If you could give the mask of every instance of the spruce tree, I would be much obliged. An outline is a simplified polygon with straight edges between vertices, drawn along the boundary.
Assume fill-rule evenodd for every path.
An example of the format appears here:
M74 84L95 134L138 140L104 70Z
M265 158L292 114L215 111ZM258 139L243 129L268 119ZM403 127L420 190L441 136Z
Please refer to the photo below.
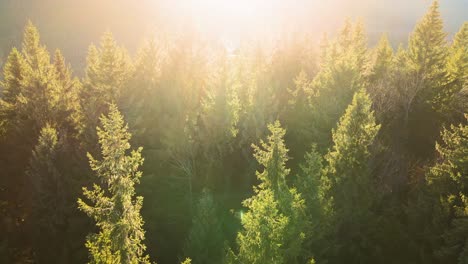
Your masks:
M360 22L354 24L347 20L336 39L328 43L323 52L324 56L320 70L312 82L313 95L310 101L314 123L311 125L316 135L313 141L318 143L319 149L325 149L331 144L329 134L332 128L334 128L337 122L351 101L354 93L365 85L363 77L364 70L367 63L367 41L363 26Z
M446 67L448 51L446 38L446 34L443 30L443 23L439 9L439 2L435 0L430 7L429 10L415 28L409 39L408 52L408 62L414 74L419 77L419 82L414 85L418 86L422 86L419 99L420 103L433 103L435 98L443 93L447 83L446 74L447 76ZM433 105L434 108L441 107L438 105ZM413 88L418 89L419 87Z
M320 207L320 196L319 189L323 168L323 161L322 156L318 153L315 143L309 151L305 154L303 163L299 164L300 170L295 180L295 185L298 191L305 200L307 216L310 224L314 223L318 225L317 221L321 218L319 216L321 212Z
M122 95L127 87L132 70L132 66L125 49L119 47L110 32L106 32L101 39L100 46L98 47L91 45L88 50L87 64L85 71L85 77L83 83L83 89L81 95L81 103L87 126L85 137L86 136L90 144L95 145L95 136L94 129L98 124L98 119L101 114L104 113L109 103L116 102L120 107L122 104Z
M324 223L320 220L323 220L322 203L323 197L323 193L320 193L320 186L323 169L323 160L322 155L318 152L315 144L313 144L310 151L306 152L303 162L299 166L299 171L295 178L294 183L298 191L304 199L305 204L306 222L306 234L311 234L305 238L304 250L308 256L313 256L313 253L316 253L317 244L320 244L322 239L320 230Z
M408 48L404 62L407 73L405 84L396 84L396 87L406 87L406 93L401 96L406 102L405 116L403 126L403 130L407 130L407 138L401 139L407 142L407 147L410 154L426 158L431 157L426 153L431 153L441 125L444 120L444 116L451 115L445 111L453 99L452 89L449 81L447 69L448 51L448 44L446 38L446 34L443 29L443 23L439 9L439 2L435 0L430 7L428 11L417 25L411 34L409 40Z
M63 115L63 119L67 121L72 127L64 127L67 131L68 136L76 138L83 132L84 124L83 115L79 99L79 94L81 90L81 84L78 78L73 77L73 72L70 65L66 61L60 50L57 49L54 54L53 63L56 73L57 82L60 87L61 93L60 91L61 97L60 108L63 109L59 115Z
M448 105L449 109L446 111L459 112L463 112L468 107L466 91L463 95L463 91L468 85L468 22L465 22L455 36L452 44L449 50L449 57L447 65L447 68L449 76L449 84L448 95L439 98L447 98L451 99L450 95L454 94L454 100L446 102L444 105Z
M388 126L395 117L395 113L398 109L395 103L395 101L397 94L392 82L392 73L394 65L394 57L393 50L386 35L383 35L380 40L372 55L372 62L366 77L368 90L374 104L374 108L376 109L376 116L379 121L387 126Z
M139 183L142 174L137 168L142 165L141 148L134 150L128 156L126 153L130 147L129 141L131 136L123 119L116 106L112 104L109 108L109 115L101 117L102 127L98 127L97 131L101 150L102 160L96 160L92 155L88 153L91 169L96 173L102 184L94 184L93 189L83 188L84 194L90 203L78 199L79 208L95 220L99 233L89 235L86 244L90 254L90 263L149 263L148 257L144 256L145 246L142 242L144 238L144 232L142 228L143 222L140 212L142 206L143 198L139 196L135 198L135 184Z
M268 125L271 135L267 137L267 142L261 141L260 147L253 145L255 158L264 168L263 172L257 171L257 177L260 181L259 185L254 188L256 195L244 201L244 205L248 210L241 218L243 228L238 234L237 240L239 251L238 255L228 254L228 260L241 263L297 263L302 252L302 243L305 237L304 230L305 222L304 201L295 189L290 189L285 181L290 170L285 167L287 159L287 149L284 143L285 130L281 128L280 124L277 120L276 123Z
M371 242L371 234L376 231L376 215L371 211L373 205L379 201L373 178L368 166L370 155L369 149L381 126L376 124L374 114L371 108L371 100L365 90L361 90L354 95L352 102L347 108L345 113L340 119L337 129L333 131L332 136L334 144L325 157L326 164L320 185L319 193L322 197L323 227L325 233L331 244L322 245L325 249L328 260L332 263L340 263L344 261L351 263L359 263L368 262L375 258L378 251Z
M192 259L192 263L197 264L221 263L223 250L224 240L223 232L216 205L213 196L209 190L204 189L200 197L196 206L194 215L192 219L192 226L189 232L188 237L183 249L184 256L188 256Z
M51 263L55 262L66 261L63 254L66 249L66 241L60 239L64 237L67 226L67 216L70 216L70 205L67 200L68 192L66 178L61 173L58 164L58 155L60 155L61 144L56 129L47 124L41 131L38 142L33 151L29 167L27 171L28 179L33 186L32 199L33 200L31 221L34 223L34 239L33 247L35 251L36 261L42 263Z
M369 78L369 83L374 83L382 79L387 76L392 65L393 59L393 50L389 42L387 35L383 35L380 39L378 44L374 52L373 57L373 61L371 71Z
M10 95L4 98L10 118L9 123L13 125L12 129L26 138L26 143L33 145L35 141L30 138L36 138L42 128L48 123L52 123L60 130L64 129L70 132L69 134L78 134L80 124L79 113L77 83L71 84L71 71L69 69L59 69L56 67L64 67L65 63L63 56L58 52L55 63L51 63L49 54L45 46L41 44L39 33L36 27L30 21L25 28L24 33L21 56L14 48L11 54L10 62L5 69L5 92Z
M443 208L448 208L447 216L449 223L443 226L447 228L443 237L445 242L442 247L437 253L445 263L458 263L460 264L468 262L468 242L466 238L468 237L468 134L468 125L465 123L457 126L452 125L450 129L444 129L441 134L442 142L436 144L436 148L439 155L439 160L430 170L427 175L428 182L434 193L435 202L440 202ZM468 115L464 116L468 121Z
M40 130L47 122L56 121L53 117L56 117L54 110L60 95L56 84L54 72L51 64L49 55L46 49L40 42L40 37L37 28L29 21L24 31L21 56L13 49L10 60L5 69L5 92L11 93L11 96L3 98L7 103L10 120L5 122L9 122L13 131L21 133L32 146L34 140L30 140L30 137L36 138Z
M314 120L312 111L313 107L310 106L311 98L317 96L316 91L312 87L310 77L305 71L301 71L294 79L294 88L289 90L291 95L288 103L288 107L287 111L284 115L285 124L289 128L286 137L286 142L292 146L294 146L290 149L291 163L292 168L296 167L303 156L310 146L308 143L312 143L314 139L320 138L320 132L313 129L315 120Z
M453 42L450 48L448 65L448 69L452 82L457 82L457 91L461 89L467 85L468 79L468 22L464 22L462 26L459 31L455 34Z
M17 122L15 119L15 111L14 111L17 98L21 93L22 85L21 83L24 77L25 66L25 61L21 53L15 48L13 48L8 57L3 69L3 81L0 83L2 88L2 95L0 98L0 136L4 135L8 131L10 127L12 122Z
M1 122L5 133L0 142L0 165L4 174L6 195L9 202L8 214L15 219L24 219L23 221L18 220L18 230L29 230L36 222L47 222L48 214L38 216L36 209L42 205L33 197L41 197L47 189L55 183L63 182L61 178L64 174L58 169L62 164L53 164L60 173L53 172L59 178L56 182L46 183L47 188L39 189L33 186L44 177L44 171L36 172L42 176L36 176L32 182L27 176L26 170L30 169L28 162L34 160L33 154L42 130L49 124L59 131L61 139L68 149L74 149L75 146L70 145L67 139L77 134L77 121L70 118L78 108L72 110L68 107L73 104L68 98L75 98L75 106L78 98L69 91L66 91L60 83L58 75L46 48L41 42L38 29L29 21L24 30L21 53L15 49L12 50L11 55L4 69L5 77L2 83L4 96L1 100L0 107ZM45 244L35 237L33 245L29 245L29 241L25 241L25 246L37 252ZM65 236L61 231L53 235L58 241ZM64 199L58 191L57 193L63 203L70 203L70 199ZM58 223L69 217L61 214L62 218L55 219ZM64 188L63 192L72 193L70 188ZM63 252L57 252L58 257L61 258ZM45 229L38 229L42 232L47 233ZM37 173L32 169L29 173ZM69 160L74 160L70 154ZM57 227L54 222L50 225ZM41 257L39 252L36 257Z

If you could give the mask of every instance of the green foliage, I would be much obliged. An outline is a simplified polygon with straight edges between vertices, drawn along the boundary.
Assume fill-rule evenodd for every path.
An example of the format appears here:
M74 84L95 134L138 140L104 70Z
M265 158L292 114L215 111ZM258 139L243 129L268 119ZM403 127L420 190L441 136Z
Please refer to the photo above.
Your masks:
M98 123L98 117L105 112L109 103L116 103L121 106L123 91L128 83L132 70L132 66L125 49L118 46L110 32L106 32L101 39L99 48L93 45L89 47L83 87L81 98L81 104L83 109L84 117L87 123L87 131L85 136L89 138L89 143L94 145L94 130Z
M246 200L243 204L250 210L242 216L242 224L245 231L241 231L238 236L239 252L237 257L240 263L285 263L285 256L284 247L287 229L290 219L279 212L279 205L275 198L272 190L267 189L258 191L254 199Z
M17 101L17 96L19 96L21 92L21 83L23 79L24 72L26 67L24 59L21 53L15 48L13 48L8 57L3 69L3 81L1 82L2 92L2 96L0 99L0 112L1 116L0 121L0 135L4 134L5 132L9 130L8 126L13 122L15 114L15 105Z
M21 54L15 49L12 50L8 61L4 69L5 79L3 83L4 91L4 95L1 102L1 112L4 117L2 123L7 124L10 130L20 133L28 137L37 135L42 127L48 123L52 123L59 128L77 132L79 131L80 121L78 117L79 113L79 107L76 87L77 83L70 85L65 84L70 81L71 71L63 69L62 72L67 74L60 74L50 61L50 57L45 47L41 45L39 34L35 26L29 22L25 29L24 34L22 53ZM64 63L63 57L56 58Z
M446 92L446 64L448 52L446 38L446 34L443 30L443 22L440 14L438 1L436 0L432 4L428 12L416 26L409 39L408 54L408 60L409 66L412 72L420 78L415 85L422 88L416 87L414 89L420 90L422 103L428 102L433 104L433 107L440 107L440 100L445 100L439 97L437 102L433 100L438 96L442 96Z
M134 185L138 183L142 174L137 168L142 165L141 148L132 151L130 155L125 155L130 146L129 141L131 136L120 113L115 105L110 105L108 116L101 116L102 128L98 128L98 135L101 148L102 160L97 160L88 154L91 168L97 174L105 188L95 184L93 190L83 189L86 198L91 201L91 205L78 198L79 208L96 221L96 225L100 229L99 233L90 235L87 240L86 245L90 252L90 263L149 263L148 257L144 256L145 246L142 242L144 238L144 232L142 228L143 222L140 212L142 205L143 198L139 196L135 198L135 189Z
M330 243L323 247L332 251L328 253L328 260L333 263L339 263L345 260L352 263L370 262L378 251L374 247L371 234L376 225L377 217L371 210L373 205L380 200L374 185L374 180L368 166L370 155L369 149L381 126L376 124L374 114L371 108L371 101L365 90L361 90L355 94L352 102L347 108L345 113L340 119L337 129L332 132L334 144L325 157L326 165L321 180L319 194L322 198L324 219L322 220L326 223L324 232L331 237Z
M185 259L182 263L181 261L181 264L191 264L192 263L190 258Z
M324 48L322 65L320 70L313 80L312 85L313 93L310 102L312 108L314 122L312 125L315 135L314 141L320 143L319 148L325 148L332 142L329 142L329 133L335 126L337 122L351 100L354 93L364 86L363 74L368 60L367 55L366 38L362 24L357 22L354 26L348 19L344 26L335 40L327 44Z
M388 73L392 66L393 60L393 50L386 35L381 37L381 38L374 52L373 57L373 61L371 71L369 78L370 83L374 83L384 78Z
M368 49L363 24L348 21L336 35L322 40L319 51L310 38L289 31L274 43L243 43L234 51L191 30L180 36L163 34L147 42L132 61L123 47L118 46L110 33L104 34L98 47L90 46L82 84L58 49L52 56L42 43L37 28L28 22L21 49L13 48L4 64L0 91L0 263L84 263L88 249L90 263L149 263L145 251L162 263L180 263L179 257L191 257L195 263L330 263L466 263L467 253L466 127L467 91L467 22L449 43L444 31L437 0L411 35L408 48L402 46L394 53L387 36L383 36L375 48ZM84 191L86 200L76 205L76 198L82 195L82 186L89 186ZM84 147L89 151L90 170L84 154ZM146 147L130 152L130 144ZM126 126L117 108L121 110L131 129ZM145 196L145 208L136 193ZM88 178L93 170L99 181ZM85 233L92 233L84 244Z
M468 192L468 127L465 123L458 126L451 126L450 130L444 129L441 135L442 139L442 144L436 144L436 148L440 158L439 162L432 167L427 175L428 182L440 199L442 206L449 208L449 224L444 235L444 243L438 254L445 262L460 263L466 263L468 254L466 237L468 236L468 200L467 198ZM464 116L468 119L468 115Z
M286 183L286 177L290 172L285 166L287 159L287 150L284 143L285 130L281 128L279 121L268 126L271 133L267 138L267 142L261 141L260 147L253 145L255 158L265 169L261 172L257 172L257 177L261 183L254 188L256 195L244 201L243 205L249 209L241 218L243 230L239 232L237 240L239 247L239 252L237 256L228 256L228 260L236 259L241 263L297 263L305 235L303 229L305 224L304 201L295 189L289 189Z
M310 224L317 225L319 224L318 220L320 219L321 207L321 199L320 195L319 190L323 168L323 160L321 155L317 152L316 145L312 145L311 150L305 154L304 162L299 165L300 171L296 177L295 181L295 185L298 191L304 199L306 204L307 212L308 219Z
M449 93L453 93L454 97L452 101L453 102L449 102L449 107L454 108L455 111L463 113L468 106L467 94L466 87L468 87L468 22L465 22L462 26L459 31L455 36L452 44L449 51L449 57L447 65L447 69L449 76L449 84L451 88L448 95L452 95Z
M59 146L57 131L49 125L46 125L41 131L38 142L33 151L30 163L30 167L27 172L28 178L33 185L33 199L35 202L33 208L32 219L36 224L34 229L35 233L35 238L34 245L37 252L37 260L41 262L50 262L56 259L62 259L61 252L57 250L64 246L63 242L58 239L60 232L64 232L65 222L65 217L69 208L67 208L65 191L67 191L65 184L65 180L57 167L57 156L59 152L60 144ZM55 258L51 258L54 253Z
M185 256L191 256L193 264L202 263L221 263L223 251L224 237L219 215L216 211L217 209L213 196L209 190L205 189L202 193L200 198L197 203L192 221L192 225L185 245L184 246L183 252Z

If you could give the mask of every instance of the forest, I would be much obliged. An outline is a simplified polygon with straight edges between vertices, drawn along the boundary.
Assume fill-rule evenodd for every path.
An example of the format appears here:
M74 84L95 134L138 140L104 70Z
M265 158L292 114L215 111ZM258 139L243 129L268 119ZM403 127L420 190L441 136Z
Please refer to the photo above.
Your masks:
M324 34L319 44L304 35L296 34L270 45L260 41L246 42L231 50L221 43L205 39L195 32L172 36L151 36L134 56L107 31L97 43L89 46L84 69L74 69L59 49L50 51L41 39L38 27L31 21L25 25L21 44L11 49L2 66L0 89L0 263L87 263L124 264L150 263L217 264L337 264L345 263L468 264L468 21L461 24L457 33L452 35L445 32L438 0L434 0L424 16L420 17L407 41L394 48L386 35L382 35L376 45L369 45L365 24L358 20L348 19L335 34Z

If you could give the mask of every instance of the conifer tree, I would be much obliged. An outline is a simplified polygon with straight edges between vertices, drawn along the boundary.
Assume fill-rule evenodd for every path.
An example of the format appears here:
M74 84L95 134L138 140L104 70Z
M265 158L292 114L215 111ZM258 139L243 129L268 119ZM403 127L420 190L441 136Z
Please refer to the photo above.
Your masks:
M142 165L141 148L132 151L130 155L125 155L130 147L129 141L131 136L123 119L116 106L112 104L109 109L109 115L101 117L102 127L98 127L97 132L101 148L102 160L97 160L88 153L91 169L95 171L102 184L94 184L92 191L84 187L84 194L91 203L87 203L78 198L79 208L96 221L99 233L89 235L86 244L90 254L90 263L149 263L148 257L144 256L145 246L142 242L144 238L144 232L142 228L143 222L140 212L142 206L143 198L139 196L135 198L135 184L138 184L142 174L137 168Z
M70 65L67 65L65 59L60 50L57 49L54 54L53 64L56 72L57 81L61 91L61 97L60 106L63 111L59 114L63 115L63 119L72 125L72 127L65 127L70 137L78 137L82 132L84 125L83 115L79 99L79 95L81 88L81 84L77 77L73 77L73 73Z
M206 263L206 264L213 263L221 263L224 243L224 238L221 223L218 218L216 204L210 191L206 189L204 189L196 206L194 215L192 221L192 226L188 235L188 237L183 250L185 256L189 256L194 264L201 263L199 264Z
M422 86L420 97L421 103L433 103L435 98L443 92L447 85L446 72L446 65L448 52L446 38L446 34L443 30L443 23L439 9L439 2L435 0L426 14L416 26L409 39L408 52L408 62L414 74L419 77L419 82L414 85L418 86ZM433 105L436 108L441 106ZM413 88L418 90L418 87Z
M447 225L448 229L445 231L444 238L445 242L442 248L437 252L443 261L449 263L466 263L468 260L468 242L466 239L468 236L468 141L468 127L466 123L456 126L452 125L450 130L444 129L441 134L442 142L435 145L440 159L438 163L430 169L427 175L427 179L429 184L435 193L434 199L441 202L443 207L448 209L449 224ZM468 114L464 117L468 120Z
M324 149L329 146L329 133L334 127L348 105L351 101L353 94L365 85L363 77L364 68L367 63L367 42L362 23L353 24L348 19L337 37L337 38L324 47L327 50L323 52L325 57L322 62L321 69L315 77L312 82L313 95L310 102L312 109L314 123L313 128L317 136L313 141L319 143L319 148Z
M257 177L260 181L259 185L254 188L256 195L244 201L243 205L249 209L241 218L243 228L238 234L237 242L239 246L239 251L238 255L228 254L228 260L241 263L297 263L302 249L302 243L305 237L304 230L305 223L304 206L304 201L295 189L289 189L286 183L286 178L290 171L285 166L288 151L284 144L285 130L281 128L280 123L276 122L268 126L271 133L267 142L261 141L260 147L253 145L255 158L265 169L261 172L257 171Z
M36 221L47 221L47 215L38 217L34 211L36 206L42 206L33 198L43 195L44 189L36 189L33 185L36 181L30 181L25 171L30 167L28 163L33 159L33 153L42 129L50 125L59 131L64 144L77 130L77 121L70 118L77 109L70 109L72 102L67 98L74 98L70 91L66 91L60 83L56 69L50 60L49 54L45 46L41 44L38 29L29 21L25 28L21 53L13 49L9 60L4 69L5 78L2 83L4 96L1 100L0 107L2 129L6 130L5 136L0 142L0 157L2 170L5 175L6 186L5 190L11 200L11 215L17 219L26 219L26 221L19 221L18 230L27 229ZM31 247L35 252L39 249L35 246L42 246L43 242L30 245L26 242L26 247ZM57 239L62 238L63 233L56 235ZM69 199L63 199L63 203L70 203ZM64 192L71 193L69 188L65 188ZM67 148L72 149L74 148L67 143ZM64 175L59 172L57 178ZM65 219L56 219L59 223ZM42 175L46 172L36 172ZM61 200L61 194L57 193ZM60 178L56 183L61 182ZM33 169L30 173L35 173ZM39 180L39 176L34 178Z
M310 104L312 98L317 96L316 92L312 87L310 78L305 71L301 71L294 79L294 88L290 89L291 97L288 103L288 110L284 116L285 123L288 128L288 133L286 136L286 142L292 146L294 146L290 151L292 168L298 165L294 162L299 162L309 146L307 143L311 143L315 139L320 138L320 133L316 130L313 129L315 120L312 111L313 108Z
M29 167L27 171L28 179L33 185L32 200L34 201L31 221L34 222L34 245L36 261L43 263L51 263L55 261L65 261L63 253L66 246L66 241L59 239L64 236L67 225L67 216L69 216L70 210L67 200L68 197L66 180L61 173L57 163L61 148L57 131L51 126L47 124L41 131L38 142L33 151Z
M61 74L56 67L60 67L60 63L65 64L63 56L58 57L55 65L51 63L49 54L45 46L41 44L38 30L30 21L25 28L21 56L14 48L11 54L11 59L5 70L6 77L5 82L5 91L11 94L4 98L10 117L9 124L14 124L13 129L23 135L26 139L26 143L33 145L34 140L30 140L31 137L36 138L42 128L48 123L52 123L60 130L64 129L76 134L79 132L80 121L78 117L80 111L78 105L77 88L69 89L78 86L76 82L71 85L64 85L67 81L71 83L71 71L63 69ZM68 76L63 72L68 71ZM64 78L68 78L68 80L61 80Z
M319 188L322 174L323 166L323 161L322 157L317 150L316 145L312 145L311 150L305 154L304 161L303 163L299 165L300 171L297 176L295 180L295 185L298 191L305 200L307 216L310 223L315 222L319 219L320 209L320 199Z
M380 39L378 44L374 52L372 69L369 78L370 83L374 83L382 79L388 75L392 65L393 59L393 50L389 43L387 35L383 35Z
M320 244L322 238L321 227L326 224L320 221L324 219L322 214L323 194L319 192L320 188L321 179L323 171L323 160L322 155L318 153L316 145L313 144L310 151L306 152L303 162L299 166L299 171L295 179L294 184L301 195L304 199L305 204L306 222L306 234L314 234L306 237L304 244L304 250L307 257L313 256L317 247L317 243Z
M13 124L12 130L22 133L25 136L27 141L31 141L29 137L35 138L43 126L49 121L57 121L52 117L56 117L54 110L58 100L59 94L58 88L56 84L54 72L50 62L50 58L48 53L44 46L40 43L40 39L38 29L29 21L24 31L22 52L21 57L14 48L11 54L10 62L5 69L6 83L5 91L11 91L12 96L4 99L9 101L7 109L10 114L10 124Z
M3 69L3 80L1 83L2 91L2 95L0 98L0 136L8 131L8 126L12 125L11 123L16 121L14 117L16 111L14 111L17 98L21 93L21 83L24 77L24 73L26 65L23 57L21 53L15 48L13 48L8 57Z
M448 94L444 97L439 98L451 98L450 95L456 95L451 105L450 99L445 105L450 106L449 110L455 108L454 110L458 112L464 112L463 109L467 109L468 105L466 91L463 95L463 91L468 85L468 22L465 22L455 36L452 44L449 50L449 57L447 65L447 68L449 76L449 85Z
M207 82L207 91L201 102L201 109L198 126L194 136L200 147L200 158L198 162L204 165L200 166L201 174L206 176L202 181L207 185L214 189L221 185L223 189L228 186L230 174L225 171L222 167L224 159L233 152L235 139L239 131L239 120L241 112L241 105L238 94L238 90L240 86L239 80L234 78L231 67L232 64L223 48L217 52L216 60L210 67L210 72Z
M450 48L450 57L448 63L448 71L451 76L452 80L458 82L458 90L466 86L468 81L468 31L468 22L465 22L457 33L455 34L453 42Z
M430 7L428 11L415 28L409 39L408 49L404 61L404 68L407 73L403 75L405 80L403 84L396 84L396 87L405 87L406 93L401 96L405 102L406 106L405 115L402 126L404 131L407 131L407 137L401 140L406 141L408 150L411 155L424 156L431 152L434 142L438 135L441 123L443 122L443 117L451 113L446 112L447 107L453 99L453 95L451 86L449 82L447 71L448 47L446 39L446 34L443 30L443 23L439 9L439 2L435 0Z
M111 33L107 31L101 39L99 48L93 45L89 47L82 94L81 95L81 103L87 125L87 132L85 135L94 146L94 129L98 124L98 118L106 109L109 103L115 102L119 105L122 105L122 95L127 86L132 70L132 66L128 57L126 50L118 46Z
M345 114L341 117L337 129L332 134L334 144L325 157L326 164L321 181L319 193L323 193L322 202L325 223L324 228L331 228L324 233L331 232L331 245L324 245L327 250L336 251L328 255L329 263L340 263L345 260L350 263L363 263L372 260L376 251L371 249L373 246L370 235L376 226L376 219L371 210L373 204L378 201L374 184L368 165L370 154L369 149L381 126L376 124L374 114L371 108L371 101L365 90L361 90L354 95L353 100L346 110Z
M151 148L156 147L153 141L163 132L160 131L160 120L164 113L162 106L164 96L161 87L161 82L162 66L166 59L165 49L163 47L164 43L160 40L152 38L146 42L144 46L139 50L135 59L135 68L129 82L132 89L124 89L123 94L123 106L125 110L124 114L127 118L137 134L133 134L138 141L145 140L145 145ZM154 120L155 116L160 118Z
M383 35L380 40L377 46L373 51L371 64L369 68L369 72L366 73L367 85L367 89L373 102L377 120L384 126L382 129L389 129L398 115L400 108L397 101L398 96L393 74L395 71L395 57L391 46L386 35ZM403 71L401 68L399 70Z

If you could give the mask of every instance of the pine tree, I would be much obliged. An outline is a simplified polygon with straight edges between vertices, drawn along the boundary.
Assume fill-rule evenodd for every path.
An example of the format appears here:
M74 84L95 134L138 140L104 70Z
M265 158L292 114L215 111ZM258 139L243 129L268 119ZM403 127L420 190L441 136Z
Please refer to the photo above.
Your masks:
M50 60L49 52L41 42L38 30L30 21L25 28L21 52L13 49L9 60L4 68L5 78L2 83L4 96L1 100L0 109L2 128L6 132L0 143L0 156L2 171L6 182L5 187L10 206L8 214L17 219L23 219L27 221L19 221L18 230L27 230L34 224L34 220L43 221L48 218L38 218L34 211L37 204L34 198L44 194L33 186L34 182L29 180L25 172L29 166L28 162L32 160L35 147L40 136L42 129L50 124L59 132L67 148L75 149L65 141L76 131L77 123L69 117L74 114L68 109L70 101L66 99L73 96L70 91L65 91L60 84L57 72ZM31 247L35 251L39 250L36 246L41 247L44 243L36 243L30 246L26 240L25 247ZM63 234L58 234L56 238L61 240ZM59 223L65 219L56 219ZM64 192L71 191L67 188ZM41 175L45 172L37 172ZM71 201L67 199L64 203ZM59 165L55 164L58 170Z
M387 35L383 35L380 40L374 52L372 69L370 70L372 71L369 77L369 81L372 83L378 82L376 81L381 80L388 75L392 65L393 59L393 50L389 43Z
M11 119L8 123L13 124L12 129L23 136L30 145L34 145L34 138L36 138L42 128L48 123L54 124L59 130L66 129L71 133L78 134L80 124L80 120L76 117L80 111L78 106L77 89L70 89L66 87L63 78L70 78L72 77L63 75L65 68L60 74L58 71L59 64L55 65L51 63L49 54L45 46L41 44L38 30L30 21L25 28L24 33L21 56L14 48L11 54L11 60L5 69L6 79L5 78L6 91L11 94L5 98L8 106L7 108ZM63 61L59 63L65 63L62 55L56 59ZM71 75L69 69L67 74Z
M60 50L57 49L54 54L54 58L53 63L56 73L57 82L60 87L61 99L60 104L61 104L60 108L64 110L59 113L64 116L62 118L68 122L72 126L65 128L70 136L77 138L83 131L84 123L82 111L79 99L79 94L81 90L81 84L77 77L74 78L71 66L67 64Z
M15 48L13 48L8 57L3 69L3 80L0 84L2 88L2 95L0 98L0 137L9 130L10 122L14 122L15 118L14 117L15 112L14 111L17 98L21 93L21 83L23 79L25 68L25 62L23 57L21 53Z
M322 174L323 166L323 160L321 155L317 151L316 145L312 145L311 150L305 154L304 162L299 165L300 171L296 177L295 185L298 191L305 200L307 214L309 222L317 224L317 221L321 212L320 207L320 199L319 188Z
M243 205L249 209L241 218L243 229L238 234L237 242L239 246L239 252L237 256L230 254L227 259L246 263L298 263L301 252L303 241L305 237L304 230L305 220L304 201L295 189L289 189L286 183L286 177L290 172L285 166L288 151L285 146L284 141L285 130L281 128L280 124L278 121L268 126L271 133L267 142L261 141L260 146L254 146L254 156L265 169L261 172L257 171L257 177L260 181L259 185L254 188L256 195L244 201Z
M81 102L87 126L87 131L85 135L88 139L89 143L94 145L94 130L98 123L98 117L106 110L108 103L116 102L119 106L122 105L122 95L127 87L132 71L132 66L128 57L126 50L118 46L110 32L106 32L101 39L99 48L93 45L89 47L82 94L81 95Z
M466 123L456 126L452 125L450 130L444 129L441 134L442 142L436 144L436 148L439 155L439 162L432 167L427 175L427 179L434 192L434 198L437 202L441 202L443 207L448 208L449 225L445 224L444 227L448 227L444 235L445 242L438 254L444 262L461 264L468 262L468 242L466 239L468 236L468 155L468 127ZM468 115L464 116L468 121Z
M374 104L376 111L377 119L383 124L391 125L391 120L395 118L397 108L395 102L396 96L397 98L396 90L393 86L392 73L394 69L394 57L393 50L386 35L383 35L380 40L377 46L373 52L372 61L370 68L370 73L367 74L367 88Z
M437 0L433 2L428 11L422 19L416 26L409 39L408 49L404 61L405 66L404 68L407 72L404 83L396 84L396 87L403 87L408 91L400 97L405 101L406 106L404 123L400 124L407 133L408 137L401 140L407 141L408 152L412 155L427 157L427 153L431 153L441 125L445 116L451 114L446 112L447 107L453 99L452 89L450 85L447 71L448 47L446 39L446 34L443 30L443 23L439 9L439 4Z
M453 82L457 82L458 90L466 86L468 81L468 22L465 22L460 29L456 34L454 38L453 43L450 48L450 57L448 63L448 70Z
M421 86L420 103L424 104L425 102L434 103L435 98L443 93L447 84L446 73L446 65L448 52L446 38L446 34L443 30L443 23L439 9L439 1L434 0L428 12L416 26L409 39L408 54L409 64L414 74L419 77L419 81L416 86ZM441 107L438 105L433 105L434 108ZM414 89L420 90L416 87Z
M237 256L237 263L250 263L254 264L267 263L274 263L281 264L286 262L284 249L288 225L290 225L289 218L279 212L279 205L271 189L267 189L258 191L254 199L244 201L244 205L250 210L243 215L242 220L243 230L238 235L239 253Z
M317 136L313 141L319 143L319 149L326 149L329 145L329 133L334 127L348 105L351 101L353 94L365 85L363 75L367 61L367 42L362 23L352 24L348 19L336 39L324 47L327 51L322 51L324 55L320 70L312 82L313 96L310 102L312 109L314 123L313 128L316 132Z
M324 219L322 213L322 207L323 193L320 193L320 186L323 169L323 160L322 155L318 153L316 145L313 144L310 151L306 152L303 162L299 166L299 171L295 179L294 184L301 195L304 199L305 204L306 222L305 234L313 234L313 236L307 236L304 245L304 249L310 256L316 252L317 244L320 244L322 239L320 231L321 227L325 224L320 220Z
M35 26L29 21L24 31L23 44L21 55L16 49L13 49L10 55L9 60L4 69L5 79L3 83L5 96L2 100L2 111L6 117L3 122L7 122L13 131L22 133L28 141L30 136L35 137L41 128L49 121L56 121L49 117L53 115L51 106L55 104L58 94L53 71L50 62L49 55L45 47L41 45L39 34Z
M183 250L185 256L190 256L194 264L201 263L199 264L206 263L206 264L213 263L221 263L223 250L224 239L222 227L217 212L216 204L210 191L204 189L196 206L194 215L192 219L192 226L188 235L188 237Z
M129 123L134 129L136 133L143 133L141 134L134 134L135 139L148 141L144 146L155 147L152 138L161 134L159 124L161 120L154 120L154 116L161 117L165 114L162 109L163 95L161 84L162 67L166 56L162 41L152 38L146 42L144 46L139 50L135 59L135 68L129 82L132 89L124 89L122 97L125 98L122 103L125 110L125 115L129 121Z
M142 242L144 238L143 221L140 215L143 200L141 196L135 197L135 184L138 184L142 174L137 168L142 165L141 148L132 151L130 155L125 155L130 147L129 141L131 136L123 119L116 106L112 104L109 109L109 115L101 117L102 128L98 128L98 136L101 147L102 160L97 160L88 153L91 168L101 180L103 188L96 183L91 190L84 188L84 194L91 203L91 205L78 198L79 208L96 221L99 233L89 235L86 245L90 253L90 263L149 263L148 257L144 256L145 246Z
M468 85L468 22L465 22L455 36L452 44L449 50L449 57L447 67L449 78L449 87L448 94L442 98L447 98L451 99L451 95L455 96L453 102L447 102L448 106L455 109L451 111L463 112L468 107L466 99L468 95L463 91Z
M375 257L376 249L372 249L371 234L376 225L376 216L371 212L372 205L378 201L373 179L368 167L370 155L369 148L373 142L379 130L380 126L376 124L374 114L371 108L371 101L365 90L361 90L354 95L352 102L346 110L345 114L341 117L337 129L332 134L334 144L325 157L326 164L320 185L319 194L321 195L324 218L324 232L331 236L330 244L322 245L328 250L332 251L326 254L330 263L340 263L345 260L349 263L359 263L368 262Z
M292 146L293 146L290 151L291 161L291 166L292 168L296 167L304 154L308 150L309 144L320 136L320 131L314 130L314 122L312 110L313 108L310 104L312 98L317 96L315 91L312 88L310 77L302 70L294 80L295 88L290 90L291 98L288 103L288 111L285 113L283 118L285 123L288 128L288 133L286 136L286 142Z
M67 204L67 192L68 188L65 177L61 173L57 163L57 159L60 152L61 144L59 140L57 131L51 126L47 124L41 131L38 142L33 151L29 167L27 171L28 179L33 184L32 193L32 199L34 202L32 207L33 211L31 220L34 224L34 244L35 254L38 262L51 263L55 261L64 261L65 241L61 240L64 235L67 224L67 218L70 214L69 204Z

